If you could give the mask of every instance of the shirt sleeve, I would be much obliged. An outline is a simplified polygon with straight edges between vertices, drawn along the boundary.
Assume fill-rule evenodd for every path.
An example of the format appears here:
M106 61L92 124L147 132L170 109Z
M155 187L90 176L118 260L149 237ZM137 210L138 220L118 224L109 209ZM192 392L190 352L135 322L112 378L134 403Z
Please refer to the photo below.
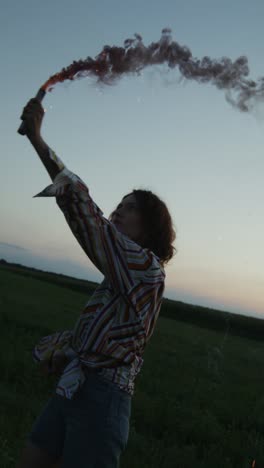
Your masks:
M45 336L41 338L37 345L36 345L32 351L32 355L34 362L45 361L43 360L48 360L52 361L53 354L57 350L63 350L65 354L70 360L78 356L78 353L75 352L71 346L73 333L71 330L66 330L62 332L56 332L50 335Z
M119 232L115 225L104 217L103 213L90 196L89 190L83 181L64 166L60 172L55 178L52 184L47 187L34 197L42 197L51 196L56 197L57 204L63 213L67 223L78 242L86 254L92 262L107 279L115 290L124 293L132 291L135 286L146 279L148 284L155 285L158 276L164 278L165 274L157 256L148 249L143 248L123 234ZM137 294L133 295L133 299Z

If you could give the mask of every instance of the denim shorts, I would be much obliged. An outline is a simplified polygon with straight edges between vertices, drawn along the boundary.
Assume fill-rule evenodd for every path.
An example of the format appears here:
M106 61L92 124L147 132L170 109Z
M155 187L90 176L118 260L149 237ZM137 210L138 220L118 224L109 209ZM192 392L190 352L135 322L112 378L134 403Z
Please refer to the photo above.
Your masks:
M107 381L95 371L87 371L85 382L71 400L62 397L54 392L33 424L32 429L27 439L40 448L44 449L54 459L54 463L61 459L61 468L119 468L120 457L127 445L129 434L132 396L121 390L113 383Z

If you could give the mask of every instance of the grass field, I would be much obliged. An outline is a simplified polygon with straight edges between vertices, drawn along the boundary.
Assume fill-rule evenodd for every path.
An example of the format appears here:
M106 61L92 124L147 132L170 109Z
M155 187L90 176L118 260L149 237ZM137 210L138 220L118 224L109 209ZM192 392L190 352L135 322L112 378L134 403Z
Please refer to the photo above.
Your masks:
M129 443L121 461L121 468L250 468L254 459L256 468L264 468L264 375L264 343L208 329L160 316L153 336L145 352L143 368L136 381L136 390L132 405ZM46 379L39 373L31 355L31 350L41 337L53 332L72 328L88 298L86 294L30 277L22 276L1 266L0 271L0 303L1 343L0 366L1 373L0 390L0 468L14 468L28 432L54 387L57 378Z

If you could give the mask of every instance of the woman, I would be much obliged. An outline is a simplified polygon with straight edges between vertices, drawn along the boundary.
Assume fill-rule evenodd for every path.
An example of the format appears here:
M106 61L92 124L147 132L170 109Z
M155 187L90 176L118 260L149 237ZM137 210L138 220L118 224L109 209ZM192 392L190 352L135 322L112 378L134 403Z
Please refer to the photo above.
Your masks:
M73 330L55 333L41 339L33 352L33 358L44 375L52 374L59 377L56 390L35 422L30 433L17 468L45 468L55 466L65 468L115 468L119 466L119 459L128 442L131 407L135 378L142 366L144 349L154 330L163 297L165 276L164 266L173 256L176 250L172 244L176 237L171 218L166 206L152 191L136 190L125 196L107 220L90 196L88 188L78 176L69 171L58 156L48 146L41 137L41 127L44 111L38 99L31 99L25 107L21 117L27 127L27 135L54 183L35 196L55 196L58 205L75 237L89 258L105 277L85 306Z

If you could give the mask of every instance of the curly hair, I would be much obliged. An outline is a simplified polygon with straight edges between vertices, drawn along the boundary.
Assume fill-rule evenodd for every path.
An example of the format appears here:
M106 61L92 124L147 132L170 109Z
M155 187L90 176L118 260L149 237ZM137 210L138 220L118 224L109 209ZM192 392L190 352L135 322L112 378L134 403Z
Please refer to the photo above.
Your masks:
M141 244L142 247L150 249L155 254L158 256L163 266L169 262L177 252L177 249L172 245L176 238L176 232L174 228L171 216L165 203L156 195L151 190L134 189L132 193L125 195L124 199L131 194L135 196L140 214L143 222L143 226L146 233L145 240Z

